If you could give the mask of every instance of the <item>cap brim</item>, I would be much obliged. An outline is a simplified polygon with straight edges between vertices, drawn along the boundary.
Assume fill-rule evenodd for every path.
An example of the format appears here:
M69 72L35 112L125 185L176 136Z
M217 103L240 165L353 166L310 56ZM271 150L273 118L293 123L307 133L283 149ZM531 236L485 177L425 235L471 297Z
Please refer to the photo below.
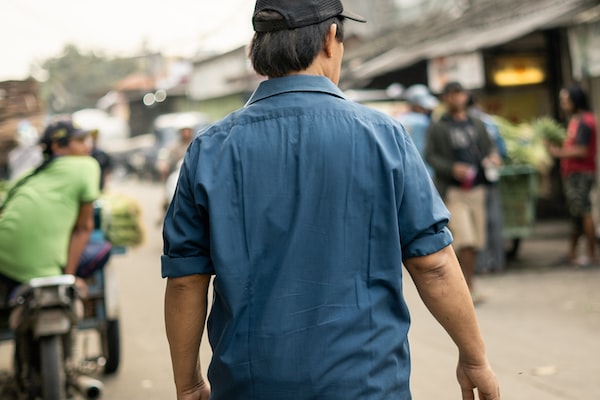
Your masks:
M350 12L350 11L345 10L339 15L345 18L350 19L357 22L366 23L367 21L365 18L355 13Z
M91 135L97 134L99 130L95 129L78 129L73 132L71 137L74 138L78 138L85 137Z
M421 106L426 109L432 110L436 108L439 104L439 102L436 98L432 97L426 97L426 98L422 100Z

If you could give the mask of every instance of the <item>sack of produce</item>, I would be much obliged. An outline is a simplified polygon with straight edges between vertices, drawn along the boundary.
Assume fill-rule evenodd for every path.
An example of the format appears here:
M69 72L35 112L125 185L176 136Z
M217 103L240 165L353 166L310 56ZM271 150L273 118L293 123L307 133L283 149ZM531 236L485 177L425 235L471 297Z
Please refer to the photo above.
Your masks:
M114 246L131 247L135 247L142 244L145 237L145 233L142 222L141 209L140 205L137 199L123 194L106 192L102 194L98 201L102 210L101 227L106 237Z

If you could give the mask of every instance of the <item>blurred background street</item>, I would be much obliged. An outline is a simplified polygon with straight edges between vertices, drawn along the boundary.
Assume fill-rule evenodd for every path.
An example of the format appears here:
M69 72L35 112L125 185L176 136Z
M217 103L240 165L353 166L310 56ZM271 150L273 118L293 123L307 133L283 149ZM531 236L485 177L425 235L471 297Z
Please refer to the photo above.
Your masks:
M545 220L537 222L531 237L523 241L518 257L505 271L477 276L476 284L488 300L476 308L487 343L489 355L501 382L503 399L544 400L571 400L592 399L600 397L600 346L598 342L600 327L600 268L580 269L549 266L563 252L569 224L561 220ZM113 400L163 400L175 397L163 319L163 298L165 281L160 277L161 228L157 222L161 216L162 186L154 183L129 179L121 181L113 180L108 190L134 196L141 204L146 235L145 244L122 255L113 256L111 261L118 274L122 349L122 362L119 370L114 376L101 378L106 386L103 398ZM407 300L412 311L413 323L410 335L413 361L412 386L415 400L444 399L460 399L460 394L454 375L457 353L451 341L421 303L409 277L405 281ZM11 347L5 344L0 347L0 369L8 368ZM205 340L202 351L203 367L208 365L210 351Z

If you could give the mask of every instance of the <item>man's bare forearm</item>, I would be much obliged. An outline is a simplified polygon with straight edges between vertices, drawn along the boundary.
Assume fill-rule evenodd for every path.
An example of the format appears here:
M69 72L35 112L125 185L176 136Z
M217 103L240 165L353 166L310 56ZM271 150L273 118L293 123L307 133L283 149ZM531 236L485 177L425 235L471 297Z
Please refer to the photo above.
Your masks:
M484 344L482 339L470 293L454 251L450 245L440 251L431 255L409 259L405 261L405 265L411 276L423 301L432 314L444 328L456 344L459 350L461 360L469 364L486 363Z
M199 385L201 381L201 367L199 357L199 352L201 340L204 329L207 311L207 298L210 275L193 275L179 278L168 278L165 295L165 321L167 338L169 343L175 383L178 393L189 390Z

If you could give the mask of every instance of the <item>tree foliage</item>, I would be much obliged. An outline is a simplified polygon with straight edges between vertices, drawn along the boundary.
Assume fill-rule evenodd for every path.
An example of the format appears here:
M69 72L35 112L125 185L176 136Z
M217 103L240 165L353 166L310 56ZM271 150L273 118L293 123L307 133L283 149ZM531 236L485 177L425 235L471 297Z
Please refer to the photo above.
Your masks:
M128 75L138 70L138 58L112 58L92 52L82 53L74 44L69 44L64 47L62 55L45 60L42 65L47 74L47 80L41 84L41 97L46 102L49 113L69 113L84 108L95 107L97 100L112 89L114 84Z

